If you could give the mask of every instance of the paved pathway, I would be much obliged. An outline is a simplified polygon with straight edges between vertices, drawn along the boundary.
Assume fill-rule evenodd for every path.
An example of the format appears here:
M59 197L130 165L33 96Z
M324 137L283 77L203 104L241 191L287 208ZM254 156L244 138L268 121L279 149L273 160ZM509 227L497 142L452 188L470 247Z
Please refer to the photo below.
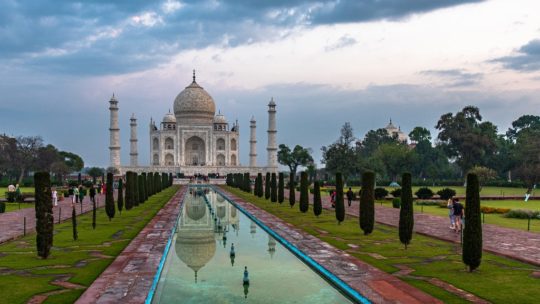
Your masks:
M330 271L354 289L374 303L442 303L441 301L410 285L390 274L384 272L366 263L361 261L345 252L336 248L301 230L273 215L219 188L218 190L223 191L239 205L281 236L312 258L318 263Z
M483 249L489 252L535 265L540 267L540 233L527 232L521 230L506 228L490 224L483 224ZM461 241L461 235L449 229L449 218L422 213L415 213L414 231L419 234L434 237L438 239L458 243ZM399 224L399 209L375 205L375 210L376 222L397 227ZM359 215L359 201L353 201L352 206L348 207L345 201L345 206L347 214L358 217ZM332 209L330 199L328 196L322 198L324 209ZM310 193L310 204L313 200L312 196ZM297 191L297 204L299 200L299 195Z
M76 303L82 304L91 303L111 304L122 303L144 303L150 289L159 264L181 208L180 203L188 187L182 187L130 243L113 262L92 284L81 296Z
M26 217L26 234L35 232L36 219L35 218L35 208L25 208L15 211L7 212L0 215L0 228L0 244L17 238L23 236L24 232L24 220ZM60 221L71 219L71 212L72 208L71 203L71 198L64 198L64 200L59 202L57 207L53 207L54 223L58 223L60 215ZM82 214L92 210L92 205L89 196L85 196L82 206ZM99 208L104 206L105 196L102 194L96 194L96 202ZM78 216L81 212L81 208L80 204L76 204L76 212Z

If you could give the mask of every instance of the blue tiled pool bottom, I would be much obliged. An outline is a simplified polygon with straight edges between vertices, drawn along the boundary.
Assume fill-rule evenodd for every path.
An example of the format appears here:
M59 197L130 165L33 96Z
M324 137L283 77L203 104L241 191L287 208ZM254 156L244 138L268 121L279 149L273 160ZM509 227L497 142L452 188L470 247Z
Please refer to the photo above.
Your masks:
M238 303L242 302L261 303L350 303L349 300L238 210L220 195L210 189L192 188L186 197L175 234L152 303ZM249 285L243 284L244 270L246 266L249 274ZM231 247L234 243L235 256L231 258Z

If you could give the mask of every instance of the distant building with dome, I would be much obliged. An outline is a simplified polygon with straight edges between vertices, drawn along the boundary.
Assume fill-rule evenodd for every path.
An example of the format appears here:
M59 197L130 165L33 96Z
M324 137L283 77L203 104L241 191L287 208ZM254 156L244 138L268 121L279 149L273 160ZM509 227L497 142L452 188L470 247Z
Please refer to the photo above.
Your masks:
M393 124L392 119L390 119L389 124L384 128L388 133L391 137L393 137L397 138L397 140L401 142L408 143L409 139L408 135L402 131L400 127L397 127Z
M129 167L120 164L120 141L118 117L118 101L114 95L109 102L111 119L110 126L110 167L116 168L121 173L128 171L142 172L147 171L173 173L182 173L188 176L199 174L205 175L212 174L225 175L229 173L248 172L255 174L262 172L276 172L278 168L277 160L276 125L276 104L272 98L268 105L269 124L268 131L268 143L267 147L268 159L266 166L257 167L256 136L256 122L254 116L250 121L250 143L249 166L242 166L239 161L240 153L239 143L240 133L240 128L237 120L231 126L226 118L219 110L216 115L216 105L210 94L197 83L194 70L192 83L177 95L174 101L173 108L174 113L167 112L160 123L151 119L149 127L150 147L149 146L150 158L148 166L140 166L138 162L137 131L137 125L135 116L131 116L130 159Z

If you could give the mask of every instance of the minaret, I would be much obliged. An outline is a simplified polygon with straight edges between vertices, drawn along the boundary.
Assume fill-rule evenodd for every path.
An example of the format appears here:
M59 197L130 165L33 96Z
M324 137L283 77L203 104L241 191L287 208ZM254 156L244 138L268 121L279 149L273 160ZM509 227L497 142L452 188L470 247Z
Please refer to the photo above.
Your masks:
M137 121L134 115L133 113L130 119L131 134L130 141L130 166L134 167L138 167L138 163L137 136Z
M278 166L277 159L277 153L276 132L277 134L276 125L276 105L272 97L268 105L268 112L269 116L268 121L268 144L267 148L268 158L267 166L276 170Z
M257 159L256 146L257 141L256 138L256 122L254 117L252 116L251 120L250 121L250 153L249 155L250 159L249 166L252 167L256 167L256 157Z
M118 117L118 102L113 94L109 102L110 104L109 111L110 109L110 129L109 127L110 135L110 144L109 148L110 152L110 167L120 169L120 150L121 148L120 143L120 139Z

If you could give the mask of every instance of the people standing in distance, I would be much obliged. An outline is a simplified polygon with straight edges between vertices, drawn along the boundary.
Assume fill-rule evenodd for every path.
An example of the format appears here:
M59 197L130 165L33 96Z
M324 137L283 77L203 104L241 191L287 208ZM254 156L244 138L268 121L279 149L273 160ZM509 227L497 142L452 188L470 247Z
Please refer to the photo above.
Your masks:
M347 195L348 205L350 208L354 195L354 194L350 186L349 189L346 194Z
M463 215L463 211L464 207L463 206L459 201L460 200L456 198L453 202L453 211L455 226L455 231L456 233L461 231L462 221Z

